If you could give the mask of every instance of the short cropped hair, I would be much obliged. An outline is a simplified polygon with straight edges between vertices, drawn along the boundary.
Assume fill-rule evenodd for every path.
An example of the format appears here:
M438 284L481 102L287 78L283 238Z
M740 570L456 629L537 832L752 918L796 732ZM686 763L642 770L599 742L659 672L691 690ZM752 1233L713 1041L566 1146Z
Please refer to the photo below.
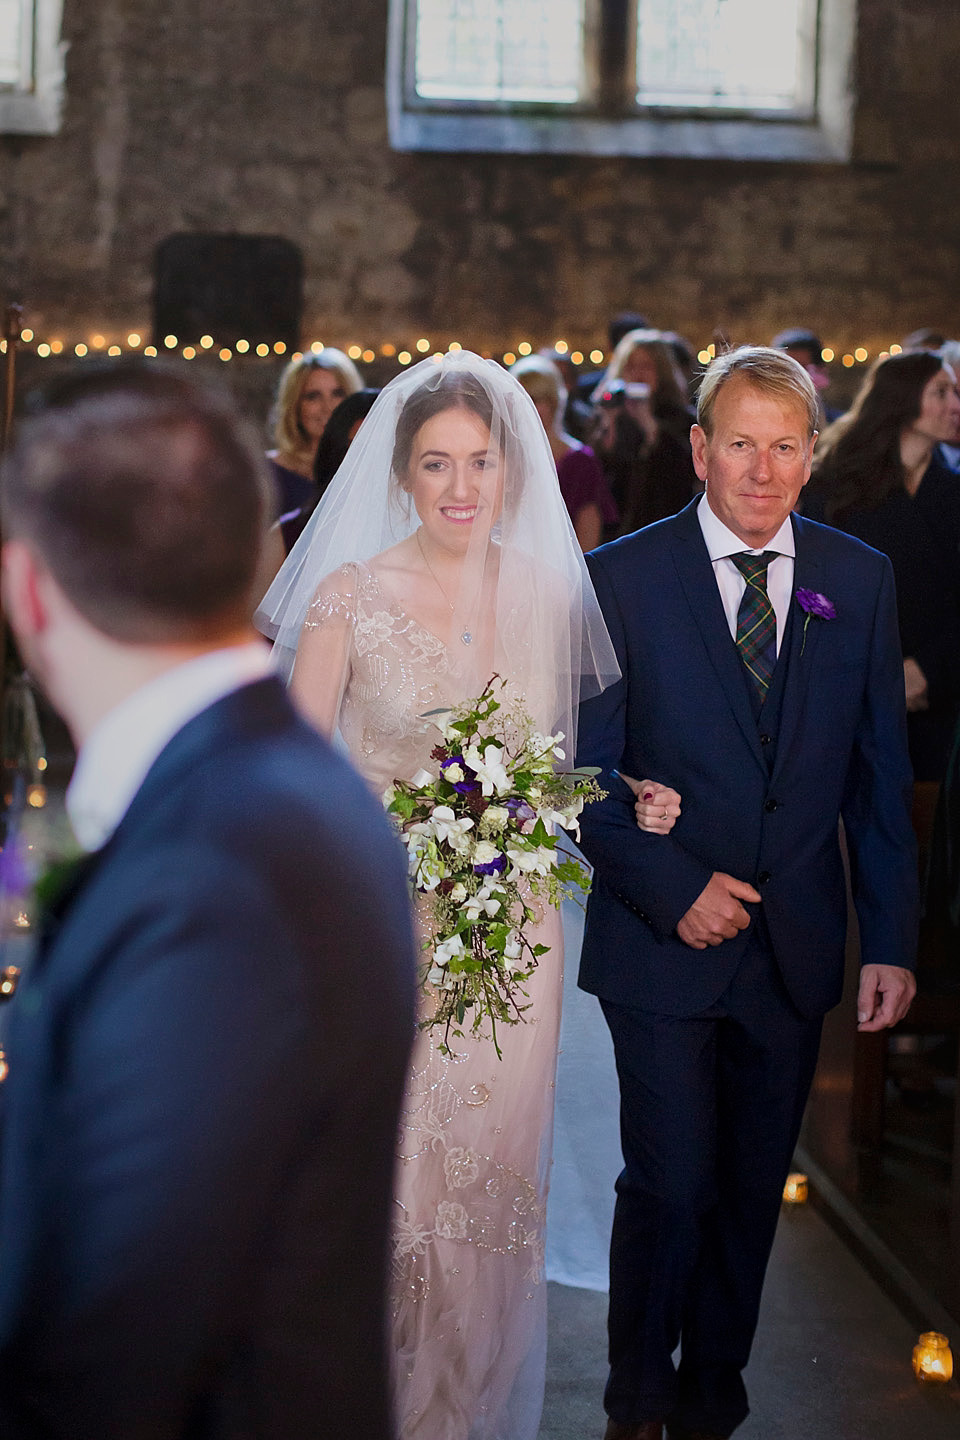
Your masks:
M5 536L29 542L75 609L102 633L124 643L165 643L211 639L249 621L260 550L270 511L270 482L258 447L224 395L171 372L123 363L63 384L21 424L15 446L2 466L2 519Z
M785 351L763 346L742 346L719 354L709 365L700 386L697 402L697 422L708 437L712 434L713 413L718 394L731 379L740 376L760 393L785 403L795 403L806 415L809 438L818 428L819 412L817 391L807 371Z

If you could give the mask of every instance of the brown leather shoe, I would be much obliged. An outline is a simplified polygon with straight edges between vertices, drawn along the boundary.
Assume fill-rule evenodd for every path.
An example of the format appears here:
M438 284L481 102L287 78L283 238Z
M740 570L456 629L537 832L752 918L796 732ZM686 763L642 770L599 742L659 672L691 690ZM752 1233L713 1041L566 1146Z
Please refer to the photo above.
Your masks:
M603 1440L663 1440L663 1420L651 1420L626 1424L609 1419Z

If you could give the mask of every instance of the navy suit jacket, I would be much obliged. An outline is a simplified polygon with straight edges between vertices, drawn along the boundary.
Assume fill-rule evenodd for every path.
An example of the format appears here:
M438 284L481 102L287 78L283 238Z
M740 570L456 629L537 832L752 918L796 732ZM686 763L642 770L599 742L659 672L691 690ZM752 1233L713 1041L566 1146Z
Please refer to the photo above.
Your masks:
M233 692L184 726L156 761L118 829L55 909L30 973L11 1005L0 1183L0 1433L7 1440L291 1440L324 1434L390 1437L384 1290L395 1134L414 1016L414 951L403 859L381 810L359 777L296 714L272 678Z
M580 976L581 987L613 1002L671 1015L691 1015L717 1001L733 976L750 932L701 951L686 946L674 928L717 870L758 887L766 929L790 995L802 1015L821 1015L841 997L847 911L838 821L842 815L850 857L863 961L912 967L915 955L917 874L911 819L911 774L906 745L904 689L892 573L886 557L836 530L793 516L796 550L794 585L823 593L836 605L836 619L809 622L795 601L780 658L789 661L772 771L725 614L694 503L677 515L603 547L587 559L624 678L581 710L578 761L600 767L608 798L584 811L582 849L597 870L588 910ZM667 838L637 829L631 793L616 771L669 784L682 794L682 815Z

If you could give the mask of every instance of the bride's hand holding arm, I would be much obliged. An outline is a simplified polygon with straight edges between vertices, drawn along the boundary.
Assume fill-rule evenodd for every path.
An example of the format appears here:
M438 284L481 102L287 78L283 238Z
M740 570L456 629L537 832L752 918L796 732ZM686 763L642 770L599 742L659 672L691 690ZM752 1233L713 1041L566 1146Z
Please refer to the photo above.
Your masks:
M637 780L620 772L620 777L635 794L635 814L638 827L649 833L665 835L671 831L681 813L681 796L673 789L650 779Z

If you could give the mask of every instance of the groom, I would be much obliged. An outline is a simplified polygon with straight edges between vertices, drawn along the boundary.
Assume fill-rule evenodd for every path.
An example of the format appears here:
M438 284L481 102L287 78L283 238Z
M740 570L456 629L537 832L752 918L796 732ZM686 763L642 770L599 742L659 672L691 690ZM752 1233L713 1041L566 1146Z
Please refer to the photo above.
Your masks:
M817 393L804 369L780 351L748 346L716 358L704 377L692 436L694 464L706 492L678 515L598 550L589 566L624 677L582 711L578 761L601 766L608 797L583 815L583 849L595 867L579 984L599 997L612 1034L620 1083L624 1169L619 1177L611 1252L607 1440L685 1440L728 1437L749 1413L743 1381L783 1187L814 1070L823 1016L841 997L847 900L837 822L844 824L861 936L860 1029L878 1030L902 1018L913 995L916 889L902 671L892 574L887 558L842 534L791 514L810 473L817 412ZM668 837L644 833L634 825L633 794L616 772L655 776L681 793L683 812Z
M3 1440L311 1440L319 1434L389 1440L386 1289L394 1136L414 1018L414 953L404 866L380 806L357 775L294 712L248 619L269 495L260 457L220 398L168 373L124 369L81 377L23 430L4 472L3 594L23 655L68 724L80 751L66 805L87 857L51 906L32 968L12 1003L0 1168L0 1429Z

